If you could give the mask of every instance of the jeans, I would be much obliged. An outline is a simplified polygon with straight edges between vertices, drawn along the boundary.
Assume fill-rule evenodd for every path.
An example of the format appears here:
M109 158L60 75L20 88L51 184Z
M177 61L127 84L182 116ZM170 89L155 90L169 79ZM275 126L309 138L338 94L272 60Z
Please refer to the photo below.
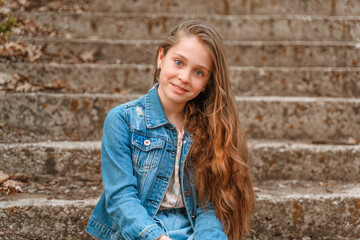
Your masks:
M158 225L163 228L163 229L172 240L193 240L194 236L192 228L190 222L189 218L187 215L186 210L183 206L183 208L176 208L159 210L157 214L154 218Z

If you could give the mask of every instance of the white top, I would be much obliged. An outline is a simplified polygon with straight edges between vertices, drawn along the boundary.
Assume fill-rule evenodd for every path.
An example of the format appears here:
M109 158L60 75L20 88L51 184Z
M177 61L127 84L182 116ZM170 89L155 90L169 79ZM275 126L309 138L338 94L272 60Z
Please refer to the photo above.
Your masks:
M177 140L177 147L175 163L174 171L169 185L160 207L160 209L172 208L179 208L184 207L184 203L181 192L180 179L180 163L182 148L183 139L184 133L184 129L179 130L178 128L177 130L178 135Z

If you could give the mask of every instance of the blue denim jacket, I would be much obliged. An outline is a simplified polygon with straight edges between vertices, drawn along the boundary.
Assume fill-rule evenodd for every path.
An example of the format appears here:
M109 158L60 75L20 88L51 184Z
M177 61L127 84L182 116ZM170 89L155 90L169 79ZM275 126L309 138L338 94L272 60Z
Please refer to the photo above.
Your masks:
M102 176L104 191L89 220L85 231L100 239L118 239L131 240L135 239L150 240L155 240L166 232L157 224L154 218L159 208L173 173L177 146L177 132L175 126L168 121L163 110L157 91L157 84L147 94L136 100L118 106L111 110L107 116L104 125L101 150ZM210 206L205 209L197 205L194 170L191 166L185 167L185 161L192 142L191 136L185 129L180 167L180 178L185 206L192 226L194 230L194 238L200 240L227 239L221 223L215 215L214 209Z

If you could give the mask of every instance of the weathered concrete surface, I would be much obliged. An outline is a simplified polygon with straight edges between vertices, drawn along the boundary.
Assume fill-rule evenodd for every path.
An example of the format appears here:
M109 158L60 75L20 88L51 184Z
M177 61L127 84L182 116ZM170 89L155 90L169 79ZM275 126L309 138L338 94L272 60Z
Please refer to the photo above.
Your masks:
M236 97L237 103L244 130L250 138L279 139L289 139L328 140L332 141L350 137L360 140L360 120L359 116L360 104L360 99L332 98L272 97ZM62 94L40 93L2 93L0 97L1 102L0 109L0 118L6 125L47 134L51 136L68 136L74 134L79 136L83 140L91 140L100 139L102 125L108 111L117 105L139 97L139 95L103 94Z
M39 142L41 143L17 144L0 144L1 153L0 164L0 169L9 174L22 173L32 176L51 174L56 176L94 180L101 180L100 172L101 174L100 164L101 160L100 151L100 142Z
M271 142L249 141L249 156L252 176L256 183L267 180L292 180L290 179L321 181L325 182L332 180L347 182L360 182L360 145L347 146L343 145L318 145L301 143L281 142Z
M323 42L279 41L262 42L260 41L225 41L229 65L242 66L300 67L360 67L360 47L359 43L351 42ZM85 52L94 51L94 55L95 61L105 63L113 63L117 62L122 63L153 64L157 47L162 42L157 40L122 40L80 39L65 39L43 38L22 37L17 39L22 39L27 42L40 46L47 55L51 56L54 61L67 61L66 58L72 59L75 55L78 57ZM44 61L47 59L43 57L40 61Z
M356 97L360 96L360 72L360 68L336 68L298 67L294 68L274 67L266 67L262 68L252 67L230 67L230 77L234 94L238 96L317 96L340 97Z
M332 193L327 192L324 188L315 186L295 187L285 182L279 190L265 190L260 186L257 191L257 209L252 221L252 226L255 231L250 239L301 239L308 236L312 239L334 239L337 235L351 239L357 239L360 235L360 188L356 185L341 185L331 188ZM91 212L97 201L96 199L81 200L47 200L42 198L34 199L29 198L9 201L0 200L0 231L4 237L11 237L3 239L25 239L41 237L51 239L87 239L84 229ZM279 185L277 182L273 182L273 186Z
M249 160L251 167L251 172L254 180L256 183L267 180L309 180L326 182L330 180L346 182L360 183L360 145L352 145L348 146L340 145L318 145L292 142L284 143L279 142L249 141ZM0 152L2 152L0 160L0 169L9 174L20 173L24 173L30 176L49 174L56 176L93 180L97 180L101 179L100 172L100 164L101 160L100 151L100 142L41 142L39 143L17 144L0 144Z
M89 235L86 234L84 230L90 215L96 203L96 199L86 200L48 200L40 198L38 199L23 199L16 201L4 201L0 202L0 238L5 240L16 239L69 239L89 239Z
M237 105L240 113L240 117L246 133L252 138L277 139L305 139L318 140L325 139L331 141L341 138L345 138L352 137L356 139L360 139L360 117L360 100L355 98L351 99L329 98L274 97L237 97Z
M13 74L17 73L26 76L33 83L41 84L42 83L51 83L58 79L68 82L75 91L84 92L111 93L117 90L125 91L128 93L146 93L153 85L153 71L154 67L151 65L125 64L88 64L84 63L80 64L64 64L52 62L50 63L35 63L31 64L18 62L16 63L13 62L9 63L0 64L0 72L5 72L9 74ZM358 72L360 76L360 67ZM349 85L347 82L345 85ZM338 81L343 82L343 80Z
M303 239L307 237L311 239L334 239L338 236L348 239L358 239L360 236L360 190L359 185L349 185L330 187L324 187L316 186L310 187L302 185L296 187L296 184L283 184L274 182L270 182L271 186L279 186L272 189L274 190L265 190L260 185L260 192L257 193L257 209L254 216L252 224L257 239Z
M356 0L338 0L334 1L324 0L270 0L248 0L244 1L230 0L226 1L208 0L185 0L181 1L159 0L149 2L146 0L90 0L82 0L77 2L87 6L86 10L93 11L120 12L137 12L144 13L148 12L153 13L153 12L186 13L195 13L222 14L257 14L282 15L286 14L293 15L301 14L312 15L359 15L360 9L360 3ZM31 8L34 9L44 6L47 1L30 0L32 3ZM61 3L65 5L73 4L71 0L65 0Z
M108 111L119 104L127 102L138 97L140 95L102 94L92 94L88 93L82 94L69 94L39 93L31 93L27 94L1 94L0 97L2 103L0 113L0 119L8 125L49 134L53 136L60 136L79 135L81 139L100 139L102 134L102 126Z
M235 67L231 67L229 72L234 94L240 96L317 96L340 97L360 97L360 68L315 68L309 67L297 68L265 67L261 68L255 67ZM150 65L124 64L74 64L44 63L32 63L34 64L16 62L0 64L0 72L5 72L9 74L21 74L29 78L32 83L51 83L58 79L61 79L69 83L75 91L85 92L111 93L119 89L128 93L146 93L153 84L153 70L154 66Z
M154 14L144 13L140 15L137 13L130 13L86 12L77 13L41 12L15 12L14 16L24 20L30 19L40 26L50 26L51 29L61 33L71 34L72 37L84 37L95 36L99 38L124 39L152 39L157 40L168 33L182 22L191 19L201 19L215 27L220 33L224 40L256 40L267 41L280 40L333 41L360 41L360 16L354 16L331 17L325 16L290 16L268 15L264 16L258 15L232 15L228 16L203 14L180 14L168 13Z

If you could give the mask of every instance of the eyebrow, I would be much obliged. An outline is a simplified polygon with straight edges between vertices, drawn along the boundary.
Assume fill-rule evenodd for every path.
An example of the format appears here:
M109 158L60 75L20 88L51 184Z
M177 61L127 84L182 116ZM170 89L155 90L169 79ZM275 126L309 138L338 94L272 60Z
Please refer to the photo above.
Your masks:
M210 72L205 66L201 65L196 65L196 66L205 70L208 72ZM188 59L184 56L178 53L174 53L174 54L179 56L184 59L186 60Z

